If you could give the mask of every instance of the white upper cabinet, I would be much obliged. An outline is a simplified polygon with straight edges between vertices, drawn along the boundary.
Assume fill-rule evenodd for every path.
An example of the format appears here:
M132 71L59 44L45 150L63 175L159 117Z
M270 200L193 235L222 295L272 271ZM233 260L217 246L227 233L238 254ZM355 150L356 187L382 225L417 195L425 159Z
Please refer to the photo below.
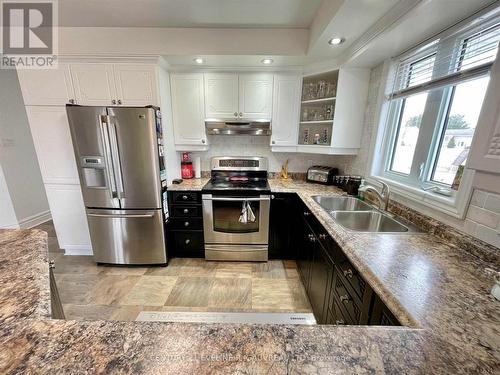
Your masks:
M204 78L202 73L180 73L171 75L172 114L173 118L175 144L177 150L186 151L207 150L207 141L204 120Z
M234 118L238 117L238 74L213 73L204 75L205 99L205 112L206 118L225 119Z
M301 76L288 74L276 74L274 77L273 102L272 125L271 148L275 151L294 151L292 150L281 149L281 147L294 147L297 143L299 118L300 114L301 87L302 81Z
M476 131L471 145L469 159L468 157L467 167L484 172L496 174L500 174L500 51L499 51L495 62L492 67L490 75L490 79L478 121ZM493 191L498 191L498 184L495 188L490 189Z
M159 98L157 84L157 75L156 66L150 65L115 64L113 67L116 89L116 94L117 104L129 106L159 105Z
M113 105L117 104L117 99L114 75L113 64L99 64L83 63L81 64L71 64L71 72L77 104L84 105Z
M273 81L273 75L265 73L257 73L253 74L239 74L239 116L248 119L271 119L272 111Z
M235 74L233 73L208 73L204 75L205 80L204 84L205 88L205 110L206 118L230 119L234 118L255 119L271 119L273 87L273 75L265 73Z
M65 107L57 106L31 106L26 108L35 148L41 171L43 181L47 184L79 184L78 174L73 150L71 137Z
M25 105L64 105L72 101L74 102L75 96L72 83L69 65L61 63L59 63L57 69L26 69L17 71Z

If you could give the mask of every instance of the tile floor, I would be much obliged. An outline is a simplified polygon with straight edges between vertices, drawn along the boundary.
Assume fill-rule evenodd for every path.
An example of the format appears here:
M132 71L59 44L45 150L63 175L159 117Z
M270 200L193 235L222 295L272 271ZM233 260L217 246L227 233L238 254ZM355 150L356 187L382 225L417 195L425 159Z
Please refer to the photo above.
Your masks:
M312 312L294 261L270 261L266 263L222 262L208 262L203 259L173 258L167 267L118 267L97 265L90 256L66 256L63 251L58 249L56 236L52 224L48 222L37 227L48 232L50 258L54 260L56 265L55 272L57 285L64 310L67 319L100 319L135 320L140 311L243 312L283 312L308 313Z

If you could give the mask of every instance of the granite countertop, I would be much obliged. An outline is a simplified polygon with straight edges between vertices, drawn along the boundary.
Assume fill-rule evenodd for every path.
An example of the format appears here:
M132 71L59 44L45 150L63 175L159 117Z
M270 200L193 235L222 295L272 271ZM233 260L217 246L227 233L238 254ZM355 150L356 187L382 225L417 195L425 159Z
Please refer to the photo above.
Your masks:
M195 178L191 179L185 179L179 184L173 184L169 185L167 189L170 191L201 191L201 190L205 184L209 181L209 178Z
M296 192L340 245L349 258L391 310L406 327L200 324L102 321L60 321L50 319L48 313L48 278L46 234L38 230L0 231L0 260L2 287L0 291L0 373L60 373L173 373L340 373L447 374L475 373L496 374L500 366L500 303L489 294L492 284L485 268L499 268L498 264L487 263L460 248L426 234L359 234L346 231L335 223L310 197L316 194L342 194L338 189L292 181L269 180L273 192ZM205 182L192 180L193 188L184 190L199 190ZM182 184L168 189L178 190Z

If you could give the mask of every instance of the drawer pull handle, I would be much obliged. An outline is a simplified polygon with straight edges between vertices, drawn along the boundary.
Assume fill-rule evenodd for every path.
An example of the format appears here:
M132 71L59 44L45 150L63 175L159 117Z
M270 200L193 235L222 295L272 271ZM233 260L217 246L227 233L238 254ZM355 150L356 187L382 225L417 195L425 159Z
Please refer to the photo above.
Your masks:
M188 198L188 196L187 195L183 195L182 198L183 200L187 200Z
M186 207L183 211L184 214L187 214L189 211Z
M311 215L309 214L311 213L306 211L302 214L307 217L307 216Z
M186 239L185 242L186 245L190 243L190 239Z
M337 325L343 325L345 324L344 320L336 320L335 323Z
M344 276L350 278L354 277L353 276L353 272L352 269L349 268L349 269L343 271Z
M345 303L350 301L350 296L346 294L347 295L340 296L340 301Z
M187 227L190 225L189 222L185 221L187 222L184 222L184 226Z

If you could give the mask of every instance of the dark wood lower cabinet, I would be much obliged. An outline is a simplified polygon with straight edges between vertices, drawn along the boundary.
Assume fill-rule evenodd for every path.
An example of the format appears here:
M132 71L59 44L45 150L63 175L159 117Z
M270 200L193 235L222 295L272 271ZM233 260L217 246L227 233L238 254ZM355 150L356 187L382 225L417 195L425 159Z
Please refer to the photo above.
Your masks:
M370 319L370 325L396 326L400 326L401 324L397 319L378 296L375 296L372 312Z
M321 324L356 325L372 324L377 325L400 325L398 321L366 282L356 269L349 261L338 244L328 235L326 231L305 205L299 205L298 215L302 218L301 224L297 229L297 235L300 239L297 243L297 265L317 322Z
M193 257L204 258L204 238L201 199L201 192L191 191L174 191L169 193L169 221L167 225L167 246L172 257Z
M298 220L299 218L296 213L296 207L298 199L296 193L278 193L271 195L273 196L270 207L269 246L269 259L296 259L296 230L299 225Z
M309 288L308 289L308 294L317 322L325 323L326 319L326 311L327 305L328 291L331 287L331 284L334 271L334 264L330 257L319 241L314 236L313 255L313 259L311 263Z

